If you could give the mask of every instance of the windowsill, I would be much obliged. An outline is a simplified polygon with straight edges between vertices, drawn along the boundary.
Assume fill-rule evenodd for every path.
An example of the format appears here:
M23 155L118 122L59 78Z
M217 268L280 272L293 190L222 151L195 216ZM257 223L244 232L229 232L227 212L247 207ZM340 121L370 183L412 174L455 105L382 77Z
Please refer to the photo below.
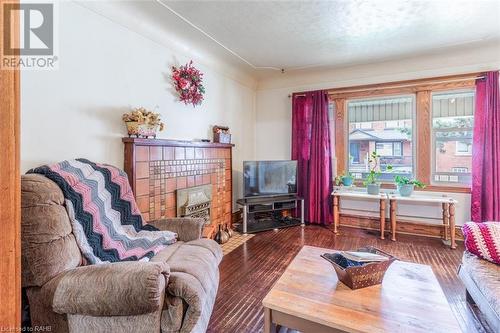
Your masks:
M380 155L380 159L400 159L405 157L402 155L386 155L384 156ZM409 157L412 157L410 156L406 155Z
M415 191L422 191L437 192L460 193L471 193L471 191L470 187L461 186L463 187L456 186L436 185L428 185L423 189L419 188L415 188ZM386 189L396 189L396 185L394 183L382 182L381 184L381 188ZM362 181L355 181L354 184L355 185L359 187L365 187Z
M456 186L436 185L427 185L425 189L416 189L418 190L427 191L440 192L461 193L471 193L471 189L470 187L460 186Z

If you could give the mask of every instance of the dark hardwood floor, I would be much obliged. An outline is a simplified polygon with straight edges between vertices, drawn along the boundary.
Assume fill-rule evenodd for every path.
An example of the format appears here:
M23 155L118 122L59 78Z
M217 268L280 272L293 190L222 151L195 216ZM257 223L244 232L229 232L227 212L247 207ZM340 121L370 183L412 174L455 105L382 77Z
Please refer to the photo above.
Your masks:
M261 302L274 283L281 275L302 246L307 245L336 249L354 249L368 245L375 246L396 256L401 260L430 265L438 279L463 332L485 332L465 303L465 289L456 274L463 251L463 243L459 242L457 250L452 250L438 239L404 235L398 235L398 241L380 240L375 234L362 230L350 228L341 228L339 235L335 235L330 229L313 225L302 228L296 227L260 233L224 257L220 266L221 278L219 290L208 331L213 333L232 332L263 332L263 312Z

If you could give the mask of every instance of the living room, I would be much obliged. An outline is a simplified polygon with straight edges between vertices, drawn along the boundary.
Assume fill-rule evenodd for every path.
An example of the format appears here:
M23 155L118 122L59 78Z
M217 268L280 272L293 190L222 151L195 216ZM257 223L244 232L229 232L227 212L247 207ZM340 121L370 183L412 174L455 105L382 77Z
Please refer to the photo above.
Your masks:
M0 331L109 332L500 332L500 207L495 199L500 195L499 131L500 3L493 0L381 1L51 1L1 1L1 140L5 152L0 163L3 201L0 210L4 227L0 237Z

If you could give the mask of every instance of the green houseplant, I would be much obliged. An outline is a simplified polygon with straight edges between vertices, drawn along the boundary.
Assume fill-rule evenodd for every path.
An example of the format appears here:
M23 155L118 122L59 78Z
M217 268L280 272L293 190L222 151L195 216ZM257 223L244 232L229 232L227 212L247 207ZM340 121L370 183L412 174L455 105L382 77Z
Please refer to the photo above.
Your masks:
M363 183L366 187L366 192L369 194L376 195L380 193L380 183L378 180L382 174L380 171L380 155L373 151L368 159L368 164L370 167L370 173L366 177ZM388 165L385 171L392 171L392 165Z
M363 183L367 188L367 194L378 195L380 191L380 182L377 180L381 177L380 164L380 156L375 151L370 154L368 159L369 167L369 173L366 177ZM386 168L387 171L391 171L393 166L389 165Z
M376 171L374 170L370 170L370 172L363 183L366 186L368 195L369 194L375 195L379 194L380 190L380 184L378 181L379 176L380 178L381 172Z
M352 186L352 185L354 181L354 176L349 172L344 172L344 173L335 177L334 182L336 186L341 186L339 185L348 186Z
M347 186L352 186L354 179L354 178L351 172L345 172L344 174L340 176L340 180L342 184L342 185Z
M342 181L341 178L341 176L337 176L334 178L334 182L335 186L340 186Z
M347 172L347 173L341 176L341 180L343 185L346 186L352 186L354 179L353 174L349 172Z
M394 180L397 186L398 191L400 195L406 197L410 196L413 192L415 187L420 188L425 188L426 185L418 180L409 178L404 176L396 175L398 176L395 176Z

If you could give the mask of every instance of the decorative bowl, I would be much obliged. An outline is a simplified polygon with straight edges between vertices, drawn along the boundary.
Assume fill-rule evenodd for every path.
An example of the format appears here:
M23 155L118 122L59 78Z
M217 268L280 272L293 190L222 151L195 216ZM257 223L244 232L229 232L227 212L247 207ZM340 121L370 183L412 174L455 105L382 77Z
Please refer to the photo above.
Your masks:
M371 286L381 284L386 271L389 267L397 258L374 247L368 246L370 247L361 248L356 251L367 252L383 255L389 258L388 260L379 262L370 262L361 264L357 262L353 262L342 257L345 260L341 260L340 256L332 256L332 254L325 254L321 256L329 261L333 266L340 281L352 289L357 289Z

